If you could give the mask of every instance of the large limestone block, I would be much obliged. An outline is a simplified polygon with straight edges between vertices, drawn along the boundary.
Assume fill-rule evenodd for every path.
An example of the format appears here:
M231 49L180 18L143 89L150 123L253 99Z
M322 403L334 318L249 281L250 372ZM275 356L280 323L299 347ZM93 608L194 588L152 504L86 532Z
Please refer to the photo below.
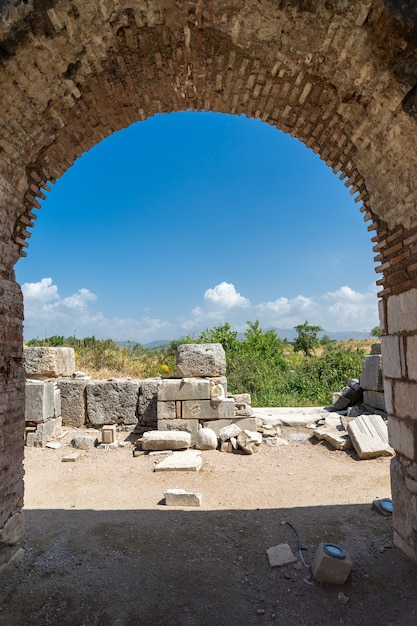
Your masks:
M141 444L144 451L178 450L191 447L191 434L185 431L161 431L148 431L144 433Z
M361 415L348 423L347 430L353 445L360 459L366 459L375 458L379 456L392 456L395 452L390 446L388 440L388 433L387 426L382 417L378 415Z
M225 352L221 344L182 344L177 348L176 363L177 375L184 377L215 377L225 375L226 371L226 357Z
M172 420L177 418L176 403L173 399L169 401L157 401L157 416L158 420Z
M26 382L25 389L25 421L30 422L41 423L55 416L55 392L54 383L50 382L35 381L31 380Z
M195 492L188 492L182 489L167 489L164 493L166 506L201 506L202 497L201 493Z
M360 384L362 389L366 390L383 391L382 363L382 357L379 355L371 355L365 357L363 363Z
M73 348L65 347L30 347L24 349L24 365L27 377L67 377L71 376L75 369L75 356Z
M210 399L211 384L209 379L193 378L179 378L177 379L163 379L158 389L158 401L169 401Z
M61 399L61 407L62 423L63 425L77 428L84 426L86 419L86 398L85 389L89 381L77 379L71 380L61 380L57 381L57 385L60 391Z
M141 425L157 425L157 400L159 387L162 383L162 378L154 378L152 379L146 379L140 382L138 409L138 414Z
M158 421L158 430L163 431L183 431L189 433L191 436L191 442L193 446L196 441L197 434L199 430L200 426L198 421L193 419L189 420L181 419L163 419Z
M184 401L182 404L182 415L184 419L195 419L209 421L209 420L228 419L233 419L235 416L234 410L235 404L233 399L228 398L219 402L212 402L209 400Z
M86 391L87 421L93 426L115 423L130 424L136 424L138 420L137 413L139 390L139 381L118 379L99 382L95 381L87 384Z

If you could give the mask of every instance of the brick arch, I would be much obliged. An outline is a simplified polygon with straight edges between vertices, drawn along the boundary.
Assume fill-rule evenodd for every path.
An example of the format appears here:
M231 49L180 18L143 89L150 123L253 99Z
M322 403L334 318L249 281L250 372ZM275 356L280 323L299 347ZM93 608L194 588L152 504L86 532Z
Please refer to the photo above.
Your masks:
M355 0L351 2L302 0L259 1L211 0L186 1L104 0L98 3L58 0L6 1L0 4L1 127L0 132L0 272L0 296L3 301L0 334L4 349L0 359L0 390L6 398L1 431L11 453L0 468L2 474L0 528L22 507L21 445L16 434L16 424L23 424L23 372L20 364L22 336L22 297L14 280L13 265L24 252L45 190L72 165L76 158L110 134L157 113L185 110L210 110L259 118L301 140L339 174L359 202L374 239L381 289L381 318L385 344L393 361L385 378L393 440L402 460L393 470L394 487L400 495L416 486L407 483L417 471L417 431L410 407L416 391L413 344L417 323L409 319L417 298L417 225L415 174L417 165L416 128L417 104L416 50L415 43L417 15L412 2L395 3L390 0ZM417 520L400 512L397 516L397 542L417 560Z

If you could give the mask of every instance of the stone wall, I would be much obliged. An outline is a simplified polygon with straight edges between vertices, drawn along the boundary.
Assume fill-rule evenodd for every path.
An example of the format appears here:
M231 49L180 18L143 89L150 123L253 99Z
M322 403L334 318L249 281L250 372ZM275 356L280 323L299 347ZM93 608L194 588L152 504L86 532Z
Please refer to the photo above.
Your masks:
M0 529L22 507L22 466L23 438L15 426L24 427L23 389L24 377L20 362L22 339L22 296L14 280L13 266L24 253L45 190L72 165L76 158L113 132L155 114L183 110L205 110L241 114L260 119L300 139L345 180L373 232L380 277L381 318L384 329L383 342L395 356L391 372L386 377L386 398L391 398L390 413L391 435L403 462L393 468L393 487L399 493L395 517L396 541L417 561L415 539L417 514L402 511L401 503L416 461L417 439L414 408L416 401L414 322L412 314L417 286L417 194L415 176L417 165L416 122L417 116L417 20L413 1L355 0L348 2L225 0L156 3L150 0L131 0L128 7L114 0L95 2L67 1L4 0L0 5L0 278L0 335L2 346L0 361L0 428L2 435Z

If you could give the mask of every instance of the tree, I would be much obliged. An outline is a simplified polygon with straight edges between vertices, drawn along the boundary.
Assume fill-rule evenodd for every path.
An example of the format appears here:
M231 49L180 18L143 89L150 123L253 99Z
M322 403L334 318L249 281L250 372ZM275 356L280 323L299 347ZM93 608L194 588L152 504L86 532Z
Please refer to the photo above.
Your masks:
M307 319L304 324L301 324L293 328L297 331L297 336L294 345L294 351L303 351L306 356L311 356L313 349L319 345L318 333L323 330L320 326L310 325Z
M381 330L379 325L374 327L373 327L370 332L371 337L378 338L382 337L381 336Z

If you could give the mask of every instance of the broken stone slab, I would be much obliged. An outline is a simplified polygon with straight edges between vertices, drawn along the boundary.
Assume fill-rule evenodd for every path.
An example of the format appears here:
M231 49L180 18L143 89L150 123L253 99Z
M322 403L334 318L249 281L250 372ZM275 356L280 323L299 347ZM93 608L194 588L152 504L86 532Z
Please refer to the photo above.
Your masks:
M218 434L221 440L221 441L225 441L229 440L234 437L237 437L240 432L241 432L241 428L236 424L231 424L229 425L224 427L220 429Z
M185 431L159 431L148 431L144 433L141 442L143 450L177 450L191 447L191 434Z
M88 380L74 379L72 380L60 380L56 383L60 391L61 399L61 413L63 425L78 428L84 426L86 419L86 403L85 390Z
M202 498L202 494L197 492L188 492L182 489L167 489L164 493L166 506L201 506Z
M291 550L288 544L278 544L278 545L271 547L266 550L270 566L271 567L278 567L298 562L297 559Z
M183 431L189 433L191 436L191 445L195 445L197 435L200 429L200 425L197 420L175 419L169 420L166 419L162 420L158 420L158 431Z
M158 402L163 401L163 402L181 400L210 400L211 396L211 383L209 379L190 377L186 378L178 378L162 379L161 383L158 388Z
M43 423L37 424L35 432L28 432L26 436L26 446L31 447L44 447L60 430L62 426L62 421L61 417L55 417L57 418L52 418Z
M203 427L208 427L211 429L219 436L219 433L222 428L235 424L242 430L257 431L257 423L256 418L239 418L237 417L232 419L221 419L217 420L203 421Z
M85 450L89 450L93 449L98 444L98 440L97 436L81 435L76 435L71 441L72 446L78 449Z
M361 388L365 390L382 391L383 389L382 362L382 355L369 355L364 358L360 382Z
M366 406L372 407L381 411L385 411L385 396L383 391L378 391L366 390L363 394L363 401Z
M239 448L246 454L254 454L255 450L262 442L262 435L261 433L244 430L239 433L236 438Z
M23 350L24 359L23 360L27 377L40 377L44 378L65 377L70 377L75 369L75 354L73 348L65 347L28 347Z
M340 393L346 398L350 400L352 402L358 402L362 401L363 393L363 392L360 388L356 391L353 389L348 385L344 387L343 387Z
M47 382L32 380L26 382L25 389L25 420L28 422L41 423L46 421L51 418L55 417L55 388L53 382Z
M78 460L80 456L80 453L76 452L72 452L74 453L70 453L63 457L61 461L64 462L74 462Z
M388 432L386 423L380 415L361 415L353 420L346 426L353 445L360 459L366 459L375 458L379 456L394 456L394 451L390 446L388 442Z
M197 432L195 444L195 447L200 450L213 450L217 449L218 441L216 433L210 428L202 428Z
M350 399L345 396L340 392L337 392L332 394L332 398L333 408L335 411L343 410L348 407L350 403Z
M170 456L157 463L154 469L155 472L164 471L199 471L202 464L201 452L197 450L187 450L180 452L175 452Z
M233 446L231 442L232 441L221 441L220 446L220 451L223 452L229 453L233 453Z
M329 444L336 449L341 450L352 449L352 443L350 438L347 432L343 430L338 430L330 426L322 426L317 428L313 432L313 434L317 439L326 441Z
M139 391L139 381L120 379L114 379L103 381L92 381L87 384L86 393L87 421L94 426L100 426L111 423L136 424L138 420L137 412Z
M184 419L197 419L203 421L207 421L221 419L229 419L233 420L235 416L234 408L235 404L233 399L229 398L218 402L214 402L209 400L198 400L184 401L182 404L182 415Z
M178 346L176 356L176 371L178 376L185 377L211 377L224 376L226 373L226 356L222 345L218 343L203 343L201 344L183 344Z

